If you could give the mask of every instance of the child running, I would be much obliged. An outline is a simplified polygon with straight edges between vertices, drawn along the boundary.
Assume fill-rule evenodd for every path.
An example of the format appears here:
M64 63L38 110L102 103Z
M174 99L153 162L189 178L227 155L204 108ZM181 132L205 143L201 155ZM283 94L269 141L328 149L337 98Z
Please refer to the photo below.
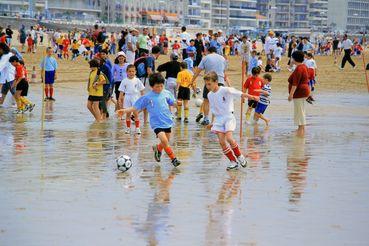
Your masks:
M134 106L136 101L139 99L140 95L143 96L145 88L140 79L135 76L136 72L135 66L131 64L127 66L127 78L124 78L121 83L118 90L120 91L119 100L120 108L126 108L124 109L130 108ZM138 111L134 111L132 112L126 112L126 127L125 133L130 135L131 131L131 113L134 115L136 131L134 132L138 135L141 134L139 117L138 116Z
M28 91L29 86L26 75L26 70L24 66L20 62L17 56L13 56L9 58L9 63L11 63L15 68L15 79L12 88L16 88L16 91L14 96L17 104L17 109L14 113L19 114L26 112L27 110L30 112L34 109L35 105L26 98Z
M243 91L246 92L246 91L251 95L259 98L260 92L258 92L262 87L262 79L259 77L261 70L259 67L256 67L252 69L252 76L249 77L246 81L243 86ZM253 109L255 109L258 103L256 100L249 99L248 102L248 109L246 113L246 121L249 125L250 124L250 120L251 114Z
M187 62L183 62L180 64L181 72L178 73L177 78L178 91L177 104L177 120L181 122L182 116L182 103L183 101L184 111L184 123L189 123L189 109L190 91L190 87L191 85L194 91L196 87L191 83L193 75L192 74L187 68Z
M242 154L237 143L233 138L233 132L236 127L236 119L234 115L234 98L249 98L257 102L258 98L229 87L218 86L218 75L214 72L210 72L203 77L207 88L210 91L208 95L210 110L214 116L213 121L210 125L212 132L216 133L218 137L220 145L224 153L230 161L230 164L227 168L227 170L237 169L239 163L242 167L246 167L247 163L246 159Z
M64 38L62 43L63 45L63 58L68 60L69 58L69 49L70 41L67 34L66 36L65 34L65 38Z
M312 93L315 89L315 85L316 81L315 78L316 74L317 66L312 53L307 53L306 56L304 63L307 67L308 69L308 73L309 85L311 93L310 94L306 101L311 104L315 101L313 97Z
M264 117L264 113L270 103L271 89L270 83L272 80L272 76L269 74L264 74L263 77L263 85L262 89L256 90L254 91L259 92L260 92L260 98L256 107L255 110L254 120L256 121L260 118L265 121L267 127L269 124L270 120Z
M87 89L89 94L87 105L87 107L96 120L96 122L101 122L102 118L101 113L99 107L99 102L103 100L103 85L107 83L107 82L104 75L103 74L99 69L100 64L99 60L95 59L92 59L89 63L91 71L89 76L88 85Z
M152 89L152 91L139 98L136 102L133 107L125 109L118 110L117 113L120 118L123 114L141 111L146 108L149 113L150 117L150 125L157 137L161 142L153 146L155 160L160 163L161 159L163 149L167 154L171 160L171 163L176 167L180 165L181 163L176 157L169 144L171 133L171 129L173 125L172 115L170 111L169 107L174 105L175 100L172 94L164 89L164 84L165 80L160 73L152 73L149 78L149 83Z

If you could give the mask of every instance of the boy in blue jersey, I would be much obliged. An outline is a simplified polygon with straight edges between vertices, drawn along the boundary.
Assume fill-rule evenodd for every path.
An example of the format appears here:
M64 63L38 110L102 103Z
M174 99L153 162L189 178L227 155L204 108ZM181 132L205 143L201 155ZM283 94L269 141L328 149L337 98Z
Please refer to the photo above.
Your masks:
M263 85L261 89L255 90L255 92L260 92L260 97L259 101L255 110L254 120L256 121L260 118L265 121L267 127L269 125L270 119L265 118L264 113L270 103L270 98L272 93L271 90L270 82L272 81L272 76L268 73L263 75L262 85L263 83Z
M157 137L161 142L153 146L155 161L160 162L163 149L165 151L171 160L172 164L176 167L182 163L177 158L169 145L171 133L171 129L173 125L172 114L170 110L170 106L173 106L175 101L174 96L168 91L164 89L164 84L165 80L160 73L152 73L149 78L149 83L152 89L152 91L139 98L135 103L133 107L117 110L118 117L122 117L123 114L141 111L145 109L148 111L150 118L150 126L154 131Z

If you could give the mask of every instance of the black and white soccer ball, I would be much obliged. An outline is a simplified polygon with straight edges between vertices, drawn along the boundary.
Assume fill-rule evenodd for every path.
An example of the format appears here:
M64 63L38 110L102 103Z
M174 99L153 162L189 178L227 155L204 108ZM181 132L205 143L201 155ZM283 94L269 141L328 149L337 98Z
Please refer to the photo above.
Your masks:
M130 157L126 155L123 155L119 156L116 160L116 162L118 170L123 171L121 172L126 172L128 170L132 167L132 161Z

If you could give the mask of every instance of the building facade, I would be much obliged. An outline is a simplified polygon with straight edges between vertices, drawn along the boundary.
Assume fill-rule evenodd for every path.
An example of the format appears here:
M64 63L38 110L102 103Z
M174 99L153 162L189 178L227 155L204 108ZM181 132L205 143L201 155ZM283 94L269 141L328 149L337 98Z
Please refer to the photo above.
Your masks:
M329 0L328 5L328 25L331 29L335 30L344 31L348 31L353 33L358 32L369 32L369 0L345 0L335 1Z

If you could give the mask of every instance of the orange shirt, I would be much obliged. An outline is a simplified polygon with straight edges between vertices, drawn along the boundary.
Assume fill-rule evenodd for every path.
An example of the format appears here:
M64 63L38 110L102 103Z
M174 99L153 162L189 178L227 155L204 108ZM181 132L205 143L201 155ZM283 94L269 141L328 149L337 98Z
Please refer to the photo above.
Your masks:
M65 49L66 48L67 49L70 44L70 43L69 39L64 39L62 43Z
M20 64L16 66L15 69L15 79L18 80L18 79L22 79L26 78L26 70L24 66Z
M4 36L0 37L0 43L6 43L6 35L2 35Z
M250 76L246 81L243 86L244 91L248 90L248 94L255 96L260 96L260 92L256 92L254 91L262 88L262 79L259 77Z

